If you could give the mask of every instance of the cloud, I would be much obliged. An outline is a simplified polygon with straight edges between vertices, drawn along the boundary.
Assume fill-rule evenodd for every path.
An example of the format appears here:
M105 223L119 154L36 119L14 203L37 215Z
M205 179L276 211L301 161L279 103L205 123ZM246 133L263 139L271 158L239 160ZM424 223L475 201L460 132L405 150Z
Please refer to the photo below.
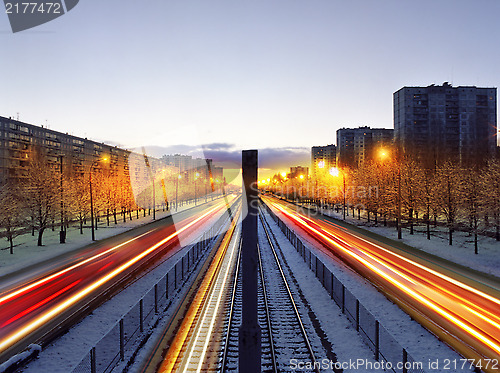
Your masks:
M214 164L226 168L235 168L239 169L241 166L241 149L236 148L234 144L228 143L208 143L210 144L192 145L172 145L163 147L159 146L145 146L146 153L150 156L159 158L166 154L177 154L190 155L194 157L203 157L213 159ZM278 170L286 171L289 167L299 165L308 167L310 162L310 148L302 147L282 147L280 148L266 148L258 149L259 153L259 168L263 169ZM142 149L132 149L135 151L142 153Z

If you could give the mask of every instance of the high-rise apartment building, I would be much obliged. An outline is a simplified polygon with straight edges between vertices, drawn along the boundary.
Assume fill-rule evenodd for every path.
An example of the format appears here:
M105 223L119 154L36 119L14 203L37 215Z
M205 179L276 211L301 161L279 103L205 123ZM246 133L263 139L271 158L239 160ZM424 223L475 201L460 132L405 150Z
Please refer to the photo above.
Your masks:
M497 88L480 88L473 86L462 86L454 87L446 82L441 86L432 85L425 87L404 87L394 93L394 125L396 142L401 148L403 152L421 160L430 165L442 162L446 160L455 160L465 164L479 162L494 155L497 142Z
M392 129L376 128L371 128L367 126L356 128L342 128L337 131L337 164L341 167L358 167L367 161L376 159L378 152L386 147L392 146L394 132Z
M301 177L306 180L309 175L309 168L307 167L300 166L296 166L294 167L290 167L290 173L288 173L287 177L291 179L297 178L301 178Z
M212 159L194 158L192 156L177 154L172 155L163 155L161 159L164 162L168 165L175 166L180 174L184 176L188 181L192 181L200 177L209 180L210 178L210 172L213 179L215 179L214 173L216 168L213 165ZM217 174L218 176L221 170L217 170Z
M76 175L88 174L90 167L97 169L105 169L109 174L134 178L142 178L144 173L137 170L135 164L131 167L130 151L113 146L81 138L46 128L18 121L10 118L0 117L0 182L13 181L19 181L26 177L30 159L36 153L40 153L51 168L59 170L62 161L64 172ZM141 156L135 158L144 162Z
M316 177L321 170L325 170L327 171L336 166L336 145L327 145L325 146L316 146L312 147L311 152L311 164L312 176Z
M134 187L143 187L150 184L152 172L156 173L158 177L167 177L179 172L187 172L189 176L188 181L194 180L194 175L198 172L201 178L209 179L209 168L212 168L212 177L222 180L223 167L212 167L212 160L177 154L172 156L165 156L159 159L110 145L67 134L0 116L0 184L9 181L20 181L26 177L29 167L30 158L36 151L42 154L47 164L58 173L62 161L64 173L81 176L88 175L91 169L95 172L102 172L111 176L122 176L129 180Z

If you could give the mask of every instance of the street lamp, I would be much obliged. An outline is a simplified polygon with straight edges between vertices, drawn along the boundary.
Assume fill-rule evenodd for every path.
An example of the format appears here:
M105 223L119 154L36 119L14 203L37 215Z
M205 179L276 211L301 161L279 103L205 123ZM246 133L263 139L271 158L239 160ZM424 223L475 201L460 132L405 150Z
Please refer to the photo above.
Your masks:
M59 155L60 161L60 179L61 199L60 205L61 211L61 223L60 238L60 242L61 244L65 243L66 233L66 231L64 225L64 204L63 185L63 154Z
M153 220L156 220L155 213L156 206L155 189L155 176L153 172L151 172L152 185L152 189L153 207Z
M345 221L346 217L346 193L345 174L345 173L338 168L336 167L332 167L330 170L330 174L335 177L338 177L340 173L341 175L342 173L343 183L343 218Z

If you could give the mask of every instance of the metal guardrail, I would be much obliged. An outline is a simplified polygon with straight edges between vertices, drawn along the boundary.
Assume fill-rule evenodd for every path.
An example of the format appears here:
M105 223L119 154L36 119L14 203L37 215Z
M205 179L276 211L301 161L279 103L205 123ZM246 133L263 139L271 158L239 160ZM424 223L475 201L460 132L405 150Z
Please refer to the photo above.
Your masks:
M423 363L416 362L408 353L366 308L326 266L323 261L313 254L309 248L305 246L299 237L264 203L262 203L266 210L303 259L311 271L313 272L330 296L355 327L362 339L370 349L374 352L374 356L377 361L383 361L385 366L395 373L426 373L423 369Z

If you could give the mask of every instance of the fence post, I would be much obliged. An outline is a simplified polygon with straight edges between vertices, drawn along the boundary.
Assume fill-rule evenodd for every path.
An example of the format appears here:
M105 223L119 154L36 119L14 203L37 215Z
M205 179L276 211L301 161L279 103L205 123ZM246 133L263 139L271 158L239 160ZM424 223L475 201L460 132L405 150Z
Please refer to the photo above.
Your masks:
M168 281L168 273L167 271L166 278L166 288L165 286L166 292L166 298L167 300L169 296Z
M119 320L119 325L120 343L120 357L121 361L124 361L124 325L123 318Z
M408 373L408 370L406 364L407 366L408 358L406 349L403 348L403 373Z
M90 352L90 357L91 363L90 361L91 369L91 373L96 373L96 348L94 347L93 346Z
M356 299L356 331L360 332L359 331L360 323L360 304L358 299Z
M322 284L325 289L326 287L325 285L326 283L325 270L326 268L324 263L322 261Z
M140 327L140 332L142 333L144 331L144 327L143 318L144 310L143 299L141 299L139 303L139 309Z
M181 259L181 280L184 279L184 255Z
M379 335L379 324L378 320L375 320L375 359L378 361L380 357L380 352Z
M177 262L174 266L174 290L177 289Z
M157 282L154 286L154 304L155 314L158 314L158 286Z
M342 309L342 313L345 313L345 287L343 283L342 285L342 292L341 299Z
M331 273L331 295L330 293L331 299L334 299L334 276L332 271Z

